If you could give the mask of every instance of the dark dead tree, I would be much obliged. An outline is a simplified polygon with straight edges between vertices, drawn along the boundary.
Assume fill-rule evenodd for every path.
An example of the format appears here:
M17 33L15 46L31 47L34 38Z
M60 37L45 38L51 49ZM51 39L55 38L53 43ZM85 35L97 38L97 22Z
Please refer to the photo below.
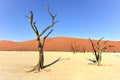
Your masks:
M95 55L96 60L92 62L98 63L97 64L99 67L101 65L102 57L102 53L109 49L110 48L115 46L111 45L105 45L108 41L104 41L103 44L105 46L102 47L100 44L100 43L104 37L102 37L102 38L98 40L96 44L90 39L89 39L91 43L94 55Z
M31 70L28 72L31 72L35 70L38 70L38 72L44 68L44 50L43 50L45 43L46 38L52 33L53 29L51 29L55 24L56 23L58 22L56 21L54 21L54 20L56 16L57 15L53 15L50 10L48 5L47 3L46 8L48 12L48 13L52 19L51 25L47 26L39 35L39 32L33 19L34 18L33 13L34 12L30 11L30 17L26 16L28 19L29 17L29 20L31 27L36 35L36 38L38 46L39 56L39 60L36 66ZM46 37L45 35L43 39L42 40L44 41L41 41L41 38L43 34L49 30L50 28L51 30L47 33Z
M70 48L71 46L71 51L74 53L78 53L78 52L80 49L78 45L77 46L76 41L72 42L71 43Z
M86 50L84 46L83 45L82 49L85 54Z

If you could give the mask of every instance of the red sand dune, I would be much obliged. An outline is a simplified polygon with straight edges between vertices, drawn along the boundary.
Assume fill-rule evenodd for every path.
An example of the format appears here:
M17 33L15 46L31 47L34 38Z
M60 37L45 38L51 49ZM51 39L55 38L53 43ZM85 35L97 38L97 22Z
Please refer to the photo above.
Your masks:
M71 47L71 43L74 47L79 48L79 51L82 52L85 50L87 52L88 52L92 51L92 47L90 41L88 39L74 38L61 37L58 37L54 38L47 38L46 41L44 49L46 51L72 51ZM0 51L33 51L37 50L37 44L36 40L30 40L22 42L18 42L6 41L2 41L4 40L0 41ZM108 45L112 45L116 47L113 47L107 51L114 52L120 52L120 42L118 41L110 41L106 44ZM95 44L97 40L93 40L93 41Z

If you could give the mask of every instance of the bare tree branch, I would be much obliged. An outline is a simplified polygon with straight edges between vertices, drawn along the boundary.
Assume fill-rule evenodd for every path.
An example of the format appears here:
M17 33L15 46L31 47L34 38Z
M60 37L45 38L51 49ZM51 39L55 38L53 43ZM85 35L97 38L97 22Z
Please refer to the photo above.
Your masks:
M102 37L102 38L98 40L97 45L99 45L100 41L105 37Z
M110 46L104 46L106 47L102 48L102 52L104 52L112 47L115 47L112 45L108 45Z
M53 27L55 23L57 23L57 21L55 22L54 20L56 16L57 15L53 15L50 11L48 4L46 6L48 12L52 19L52 21L51 25L47 27L40 33L39 37L40 37L49 29Z
M51 31L43 38L45 39L52 33L53 29L51 29Z
M92 46L93 50L95 53L95 55L97 51L96 50L94 46L95 46L95 45L91 39L89 38L90 41Z
M100 41L105 37L102 37L102 38L98 40L97 45L96 45L99 50L100 46Z
M36 24L33 19L34 18L33 15L32 11L30 11L30 17L26 16L29 20L31 26L33 30L36 35L38 45L39 57L38 64L31 70L27 72L33 72L31 71L38 70L39 71L44 68L44 46L46 38L50 35L53 30L52 28L51 31L49 31L47 35L44 37L42 43L41 40L40 40L42 35L49 29L53 27L56 22L55 23L54 18L57 16L55 15L56 16L52 15L52 14L49 9L49 6L47 5L48 14L52 17L52 21L51 25L47 27L39 34L39 32L36 26Z
M30 11L30 17L26 16L29 20L31 26L34 32L38 37L39 33L34 21L33 20L33 13L34 12Z
M73 42L72 41L70 46L73 53L77 53L80 49L78 45L77 47L76 41Z
M109 49L110 48L114 46L112 45L106 45L103 47L101 47L100 43L104 37L103 37L97 41L97 43L98 44L94 44L91 39L89 39L91 42L91 44L93 48L95 55L97 64L99 65L97 66L101 65L102 55L102 53ZM104 44L108 42L109 41L105 41L101 44ZM98 47L95 48L94 46L96 45Z
M38 29L37 28L35 24L36 24L34 21L33 25L37 35L39 35Z
M51 31L43 38L43 42L42 46L44 46L46 38L52 33L53 29L51 29Z
M31 14L29 20L32 25L33 22L33 12L31 10L30 13Z
M109 42L109 40L107 40L103 43L105 44Z

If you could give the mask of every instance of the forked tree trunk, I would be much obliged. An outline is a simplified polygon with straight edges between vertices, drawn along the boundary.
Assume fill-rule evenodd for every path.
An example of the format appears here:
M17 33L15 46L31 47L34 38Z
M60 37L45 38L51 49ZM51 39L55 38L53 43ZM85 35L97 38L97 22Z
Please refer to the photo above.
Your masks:
M102 47L100 45L101 40L105 37L103 37L97 41L97 45L96 43L95 45L91 39L89 39L91 43L94 53L96 60L95 64L96 62L99 67L101 65L102 57L102 53L106 50L112 47L115 47L111 45L110 45ZM109 41L105 41L103 44L107 43Z
M50 16L51 16L52 20L51 25L47 27L39 34L39 32L34 21L33 20L33 14L31 10L30 13L31 14L30 17L26 16L28 19L29 17L30 24L35 34L36 34L38 47L39 54L39 58L38 63L32 70L28 71L29 72L33 71L37 69L39 71L44 68L44 51L43 50L46 38L48 37L53 30L51 29L51 31L49 31L49 33L44 37L42 42L40 41L41 37L46 31L53 27L55 23L57 23L57 21L55 22L54 20L56 16L57 15L52 15L52 14L49 9L49 8L48 4L46 7Z

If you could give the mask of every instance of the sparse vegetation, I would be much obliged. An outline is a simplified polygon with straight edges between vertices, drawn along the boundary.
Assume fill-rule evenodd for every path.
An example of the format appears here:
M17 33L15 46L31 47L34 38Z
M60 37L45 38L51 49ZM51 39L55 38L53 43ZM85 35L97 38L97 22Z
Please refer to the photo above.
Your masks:
M74 54L79 52L80 49L78 43L77 45L76 41L72 41L74 42L71 42L70 46L71 50Z
M98 40L96 44L90 39L89 39L92 46L93 52L95 56L96 60L92 62L97 63L98 67L99 66L101 65L102 57L102 53L109 49L110 48L114 46L112 45L104 45L109 41L104 41L102 46L101 43L101 42L104 37L102 37L102 38Z
M57 24L57 21L54 21L54 20L56 16L57 15L53 15L50 10L48 4L46 6L48 13L52 19L51 25L50 25L47 27L39 34L39 32L36 26L36 24L33 19L34 18L33 13L34 12L30 11L30 17L26 16L29 20L31 27L36 35L36 39L38 44L39 58L39 60L36 66L31 70L29 72L36 70L38 70L38 72L42 69L44 68L44 50L43 50L45 43L46 38L50 35L53 30L53 28L52 30L51 28L55 25L56 22ZM49 30L50 29L51 29L49 32L48 32L46 36L45 35L43 39L41 39L41 38L43 34ZM41 40L42 40L42 41L41 42Z
M84 46L83 47L82 49L85 54L86 50Z

